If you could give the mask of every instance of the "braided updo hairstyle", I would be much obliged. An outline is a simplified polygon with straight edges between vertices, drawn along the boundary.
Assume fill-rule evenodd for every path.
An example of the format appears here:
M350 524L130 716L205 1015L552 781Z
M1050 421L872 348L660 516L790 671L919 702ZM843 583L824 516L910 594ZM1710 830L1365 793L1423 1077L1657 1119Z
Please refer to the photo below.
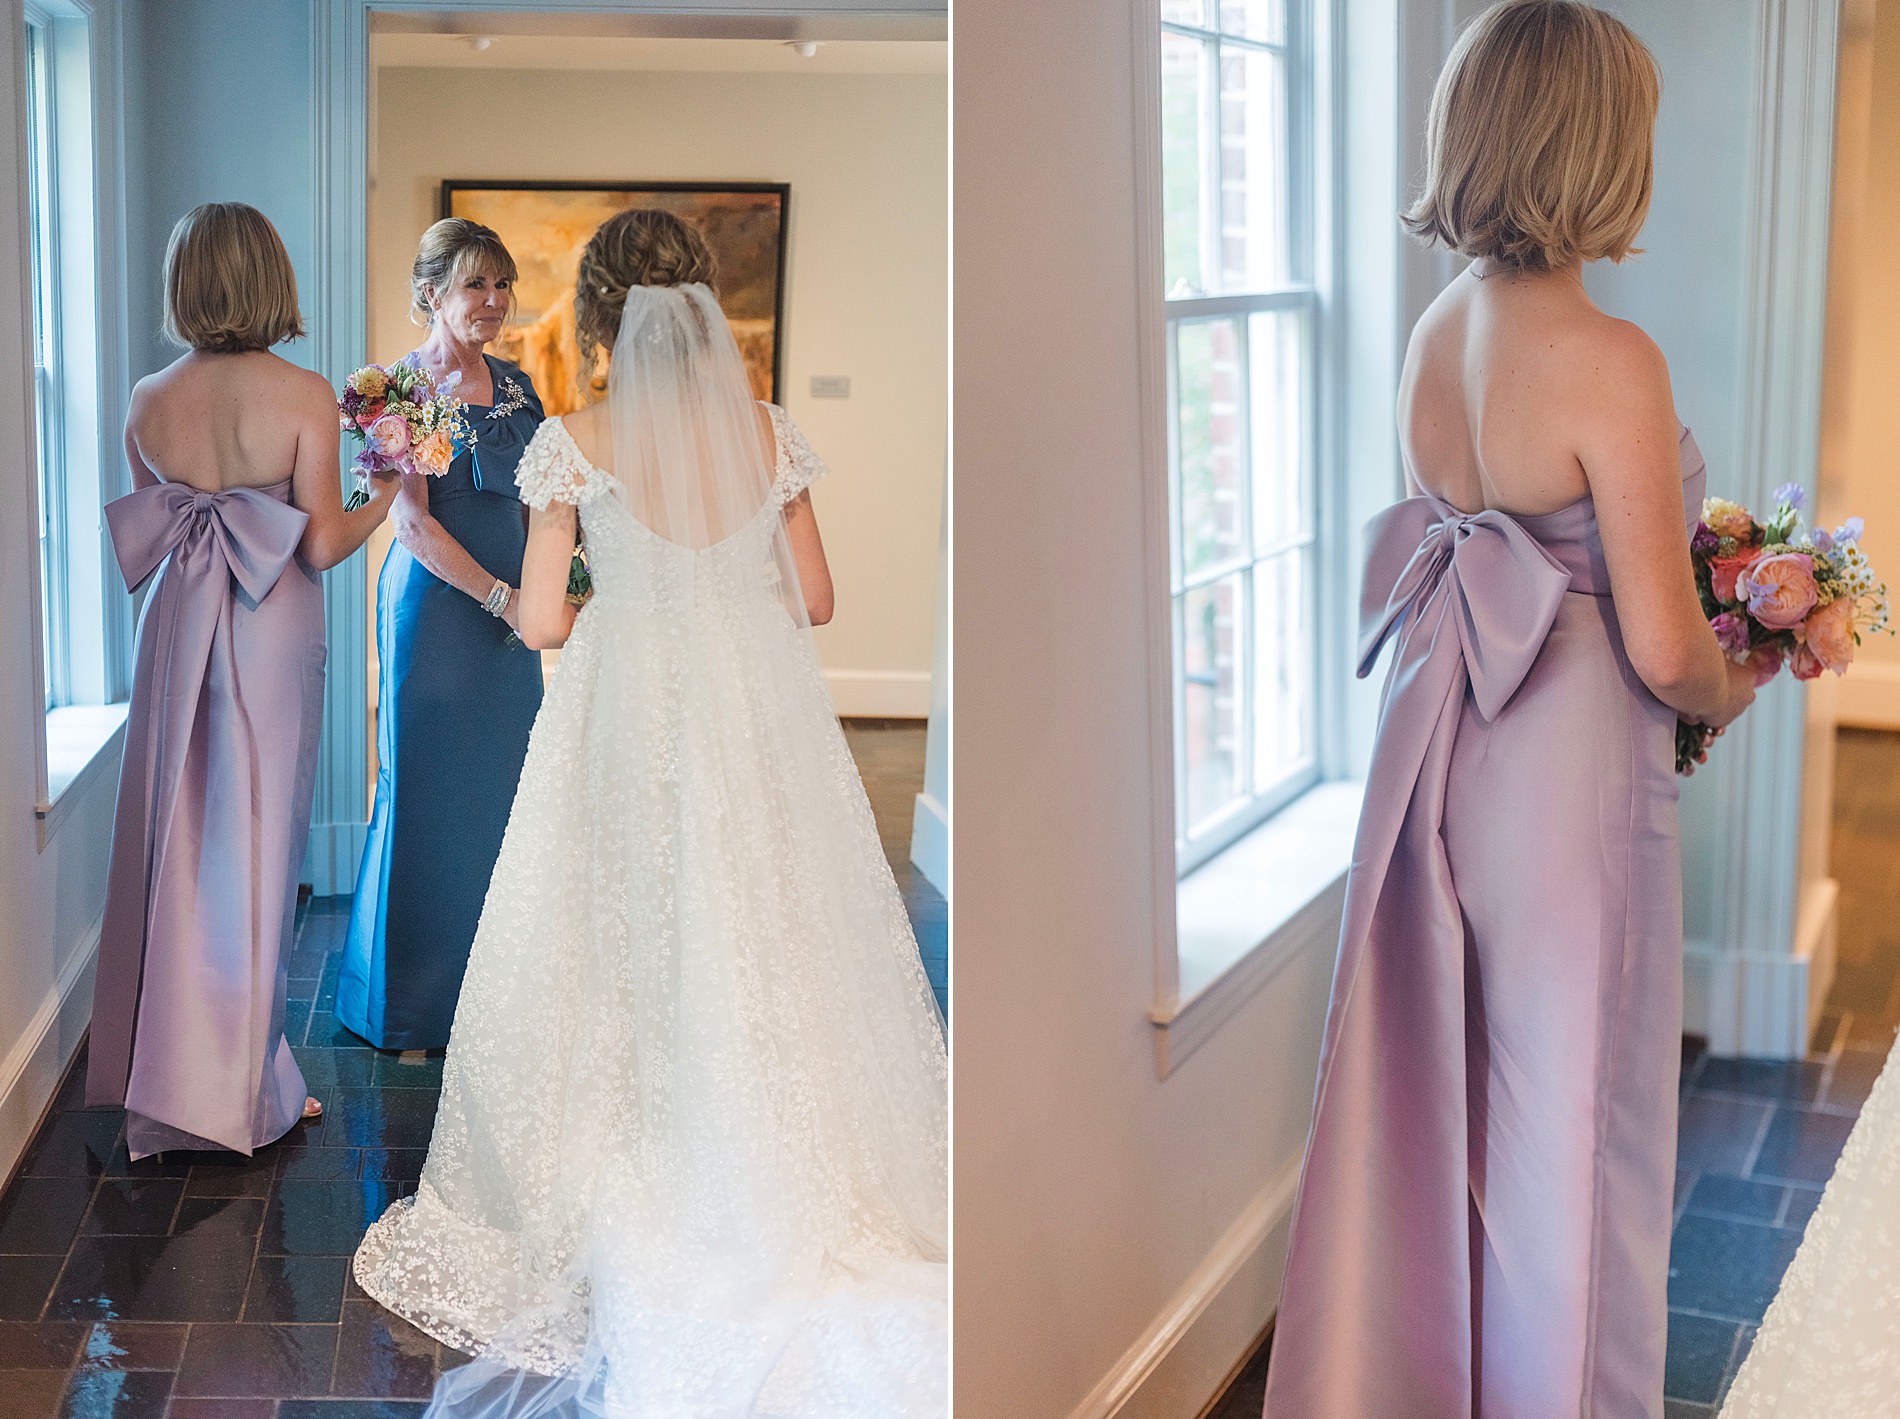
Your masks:
M697 283L716 288L717 259L697 227L664 210L631 208L614 215L600 226L580 256L575 297L576 338L584 371L597 365L601 352L610 352L617 336L628 291L635 286L680 286Z

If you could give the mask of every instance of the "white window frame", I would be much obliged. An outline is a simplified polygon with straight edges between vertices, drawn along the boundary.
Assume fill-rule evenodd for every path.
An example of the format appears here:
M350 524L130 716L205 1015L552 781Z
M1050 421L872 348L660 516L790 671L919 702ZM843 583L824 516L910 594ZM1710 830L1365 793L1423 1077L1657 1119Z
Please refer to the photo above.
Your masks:
M1277 289L1165 298L1166 383L1172 714L1174 729L1174 850L1176 876L1186 877L1312 787L1322 776L1319 736L1324 662L1317 605L1322 584L1322 516L1319 495L1319 411L1325 392L1323 305L1317 281L1317 249L1324 226L1317 218L1316 145L1320 133L1317 24L1327 0L1286 0L1283 44L1254 40L1200 26L1160 20L1147 56L1159 66L1161 37L1173 33L1214 47L1215 59L1207 94L1209 131L1217 138L1204 152L1202 239L1202 270L1219 270L1221 233L1220 50L1226 46L1283 56L1287 113L1289 279ZM1251 511L1253 478L1243 479L1239 522L1247 531L1244 551L1189 575L1183 569L1177 408L1179 332L1188 325L1235 317L1243 330L1240 387L1250 389L1246 318L1261 312L1293 312L1302 316L1304 342L1303 479L1310 516L1305 532L1263 552L1254 545ZM1241 574L1241 614L1247 629L1239 642L1242 742L1236 747L1241 795L1200 825L1188 820L1185 606L1191 592L1236 574ZM1253 763L1255 670L1254 569L1282 553L1304 548L1310 684L1308 754L1272 783L1256 789ZM1241 443L1252 454L1250 408L1243 416ZM1216 16L1221 0L1205 0Z
M1402 494L1393 398L1402 350L1400 319L1408 244L1395 218L1411 180L1400 153L1402 92L1397 0L1308 0L1311 94L1302 116L1311 126L1293 157L1306 162L1308 280L1298 291L1310 310L1313 386L1308 393L1314 536L1315 762L1280 804L1264 803L1194 866L1178 852L1174 594L1175 566L1169 318L1175 305L1165 300L1159 0L1134 0L1136 285L1144 559L1148 579L1142 630L1150 731L1147 782L1154 813L1150 834L1155 990L1149 1011L1158 1077L1164 1080L1260 991L1330 973L1365 769L1379 700L1377 679L1353 680L1362 525Z
M29 263L33 279L31 307L39 536L43 708L49 712L69 702L71 696L66 487L60 334L59 167L55 130L57 73L51 20L42 12L30 7L25 14L26 103L28 158Z
M36 549L35 610L42 623L37 685L47 711L39 727L35 810L42 850L77 802L91 799L91 786L116 769L131 668L132 609L122 590L103 517L103 505L130 488L118 444L117 411L124 408L130 359L123 335L122 194L118 11L95 0L26 0L20 12L33 83L21 92L31 149L31 176L22 233L32 246L35 416L30 436L36 470L34 490L46 536Z

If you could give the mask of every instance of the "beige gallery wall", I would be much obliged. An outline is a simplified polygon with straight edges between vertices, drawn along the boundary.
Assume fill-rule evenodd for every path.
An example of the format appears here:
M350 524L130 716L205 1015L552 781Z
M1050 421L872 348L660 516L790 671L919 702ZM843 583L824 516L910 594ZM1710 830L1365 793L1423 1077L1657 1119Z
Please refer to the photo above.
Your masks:
M840 713L923 717L929 709L947 431L947 77L942 73L713 72L387 67L377 69L370 226L370 358L387 362L413 348L422 334L408 319L408 273L418 235L437 216L442 179L771 181L790 183L783 402L832 472L813 492L838 591L838 615L815 634ZM808 392L813 375L849 375L850 398L813 400ZM386 531L371 548L372 580L389 540Z
M1823 442L1824 486L1820 512L1832 519L1855 513L1866 519L1865 551L1893 588L1900 591L1900 268L1892 261L1893 234L1900 229L1900 0L1882 0L1853 10L1872 9L1871 59L1865 62L1869 92L1857 95L1844 78L1837 173L1836 233L1832 249L1829 366ZM1870 636L1840 689L1839 712L1842 721L1900 729L1900 637ZM1851 56L1844 41L1844 71Z

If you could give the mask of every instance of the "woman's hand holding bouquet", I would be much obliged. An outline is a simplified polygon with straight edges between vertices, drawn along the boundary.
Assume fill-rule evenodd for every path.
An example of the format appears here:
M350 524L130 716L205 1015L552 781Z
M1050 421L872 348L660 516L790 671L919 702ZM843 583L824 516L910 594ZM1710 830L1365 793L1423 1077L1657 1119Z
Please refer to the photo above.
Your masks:
M1691 558L1702 606L1723 649L1732 661L1751 667L1758 686L1768 683L1785 665L1798 679L1813 679L1825 669L1842 675L1856 653L1862 634L1889 630L1887 592L1858 545L1864 526L1858 516L1832 531L1799 528L1804 492L1792 482L1775 489L1776 506L1766 523L1757 522L1749 509L1723 498L1707 498L1690 541ZM1691 774L1717 731L1703 725L1680 720L1677 731L1676 772Z
M367 365L355 371L346 382L338 403L341 428L366 443L352 462L359 482L346 505L351 510L367 501L367 485L370 477L411 471L438 477L448 471L459 444L473 440L472 430L463 415L465 404L451 392L455 379L440 388L420 368L400 363L391 366Z

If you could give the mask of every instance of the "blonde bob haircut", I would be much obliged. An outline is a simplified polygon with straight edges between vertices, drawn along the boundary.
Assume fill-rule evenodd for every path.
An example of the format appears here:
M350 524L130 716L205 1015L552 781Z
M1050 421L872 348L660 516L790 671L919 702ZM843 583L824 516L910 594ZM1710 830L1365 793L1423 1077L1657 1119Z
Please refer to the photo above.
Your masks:
M1438 80L1427 123L1427 176L1423 192L1401 220L1414 235L1472 258L1491 257L1508 267L1542 271L1576 262L1626 258L1645 219L1653 187L1653 132L1661 79L1653 56L1620 19L1576 0L1505 0L1480 14L1459 38Z
M204 352L231 353L262 350L304 335L294 271L281 238L269 220L258 209L242 203L210 203L196 207L177 222L169 240L164 266L165 306L163 333L173 343Z
M466 218L450 217L436 221L423 233L412 268L412 321L428 327L434 323L434 301L467 275L479 274L493 280L513 283L518 277L517 263L494 229Z

